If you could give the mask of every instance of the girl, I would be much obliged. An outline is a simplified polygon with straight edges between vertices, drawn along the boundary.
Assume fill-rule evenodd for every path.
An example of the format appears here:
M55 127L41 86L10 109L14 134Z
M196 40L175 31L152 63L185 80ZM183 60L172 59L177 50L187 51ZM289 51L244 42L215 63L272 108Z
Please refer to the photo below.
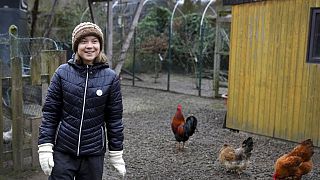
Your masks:
M123 109L122 98L119 79L115 72L109 68L105 54L102 51L104 42L102 30L95 24L88 22L84 22L75 27L72 34L72 46L74 53L73 57L65 64L58 67L51 80L43 109L43 118L39 130L39 138L38 147L39 159L41 167L45 174L52 180L102 180L104 157L107 147L109 151L110 163L120 174L124 176L126 172L125 163L122 157L123 151L124 129L122 119Z

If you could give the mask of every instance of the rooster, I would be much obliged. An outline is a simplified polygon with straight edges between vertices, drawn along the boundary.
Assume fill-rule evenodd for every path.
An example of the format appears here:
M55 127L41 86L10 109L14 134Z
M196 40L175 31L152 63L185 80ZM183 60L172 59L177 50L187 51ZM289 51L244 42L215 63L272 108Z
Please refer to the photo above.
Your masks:
M295 147L292 151L287 154L282 155L280 158L278 158L275 164L275 171L273 176L274 180L289 179L300 180L302 176L310 172L313 166L312 160L311 158L314 153L313 144L312 140L311 139L307 139Z
M222 148L220 149L218 159L221 165L227 169L229 171L233 171L238 173L239 178L242 172L242 171L246 169L249 164L249 160L251 156L251 152L253 149L253 141L252 137L248 137L247 139L243 141L242 146L236 149L231 146L227 144L224 144Z
M193 135L197 127L197 121L196 117L192 116L192 115L186 118L186 121L182 112L182 108L181 104L178 104L176 113L175 114L173 118L172 117L171 126L172 130L175 136L175 138L178 143L178 149L180 149L180 145L182 141L182 150L184 147L185 143L189 138L189 137Z

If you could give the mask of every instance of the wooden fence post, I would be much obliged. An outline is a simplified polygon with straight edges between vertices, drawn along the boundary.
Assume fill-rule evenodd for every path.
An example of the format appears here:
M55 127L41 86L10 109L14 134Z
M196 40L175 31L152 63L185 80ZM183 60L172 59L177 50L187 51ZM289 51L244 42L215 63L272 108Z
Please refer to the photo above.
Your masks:
M56 69L59 65L66 62L66 51L64 50L45 50L40 52L40 58L38 57L34 59L34 63L38 62L39 63L35 68L32 78L35 77L35 78L36 79L31 81L36 83L34 84L39 84L39 80L41 81L42 89L42 106L44 103L47 92L48 86L50 82L50 80ZM32 120L32 166L35 167L39 166L38 152L38 143L39 127L41 123L42 117L37 117ZM36 74L37 71L40 76ZM32 68L34 68L33 65Z
M219 97L219 80L220 68L220 64L221 54L220 53L222 44L221 33L220 34L221 25L219 13L216 19L215 42L214 59L214 65L213 82L213 97L215 98Z
M31 129L32 135L31 133L32 140L31 138L32 152L32 167L34 167L34 168L39 166L38 148L38 142L39 130L39 126L41 122L42 117L36 117L31 120Z
M64 50L43 50L45 51L41 51L40 55L41 59L41 68L42 80L42 106L44 103L47 92L48 86L50 83L50 81L57 67L61 64L65 63L66 61L66 51Z
M41 62L40 55L35 55L37 56L32 56L31 63L31 81L32 85L41 85Z
M12 77L11 94L12 128L12 140L13 158L13 162L14 170L19 171L23 170L23 112L23 98L22 75L22 66L21 68L22 61L20 57L18 57L18 39L17 41L18 30L16 26L12 25L9 27L10 41L10 49L11 71Z
M64 50L45 50L40 52L42 53L40 54L41 58L42 66L43 64L42 69L46 71L47 72L44 72L49 74L49 78L50 80L55 71L57 67L66 62L66 51Z

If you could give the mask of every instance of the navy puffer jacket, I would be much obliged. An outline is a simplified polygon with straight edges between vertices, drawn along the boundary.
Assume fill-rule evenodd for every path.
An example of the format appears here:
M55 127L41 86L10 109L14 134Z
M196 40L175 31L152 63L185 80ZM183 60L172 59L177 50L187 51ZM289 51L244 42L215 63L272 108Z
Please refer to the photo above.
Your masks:
M72 58L68 63L60 66L52 77L45 103L43 107L43 119L39 131L39 140L38 144L49 143L54 144L54 150L79 156L96 155L103 155L106 151L106 141L105 128L107 129L108 149L112 151L118 151L123 150L123 129L122 115L123 109L122 98L119 79L115 72L109 68L107 64L83 65L77 65Z

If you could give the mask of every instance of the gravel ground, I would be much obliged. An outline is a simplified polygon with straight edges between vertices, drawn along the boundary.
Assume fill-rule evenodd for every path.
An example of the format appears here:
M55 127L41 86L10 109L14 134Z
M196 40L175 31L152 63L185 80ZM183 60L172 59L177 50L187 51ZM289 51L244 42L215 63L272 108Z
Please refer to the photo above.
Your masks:
M226 180L239 179L238 175L226 172L216 161L219 150L225 142L235 146L239 146L243 140L252 135L254 142L254 148L250 166L244 172L241 176L241 179L272 179L273 165L276 159L283 154L291 150L297 144L292 142L256 135L244 132L233 132L227 129L222 128L224 117L226 110L224 106L223 100L219 99L206 98L150 89L141 88L129 86L123 86L124 115L125 135L124 159L126 163L127 171L126 179L169 179L173 180L178 179L222 179ZM189 140L184 151L177 150L170 124L171 119L175 112L178 103L182 104L184 115L193 114L198 118L198 131ZM314 167L311 173L302 178L305 180L320 179L319 164L319 148L316 148L313 158L314 163ZM106 162L104 179L120 179L110 167L106 157Z
M156 179L182 180L186 179L205 180L229 180L238 179L251 180L255 179L264 180L272 179L273 169L273 165L276 159L293 148L296 143L243 132L235 132L222 128L224 118L226 111L223 100L169 92L161 90L149 89L122 85L124 108L125 140L124 145L124 159L126 163L127 172L126 179ZM219 150L225 142L237 147L249 136L253 137L254 143L254 147L250 165L239 178L237 174L226 172L216 161ZM192 114L198 118L198 130L189 140L184 151L178 151L170 125L170 121L174 114L178 103L182 104L184 115ZM315 148L315 153L313 157L314 167L312 171L302 179L304 180L313 180L320 179L319 163L320 161L319 148ZM113 169L111 169L107 156L106 157L104 175L103 179L108 180L121 179ZM40 170L32 176L25 177L21 179L36 180L47 179Z

